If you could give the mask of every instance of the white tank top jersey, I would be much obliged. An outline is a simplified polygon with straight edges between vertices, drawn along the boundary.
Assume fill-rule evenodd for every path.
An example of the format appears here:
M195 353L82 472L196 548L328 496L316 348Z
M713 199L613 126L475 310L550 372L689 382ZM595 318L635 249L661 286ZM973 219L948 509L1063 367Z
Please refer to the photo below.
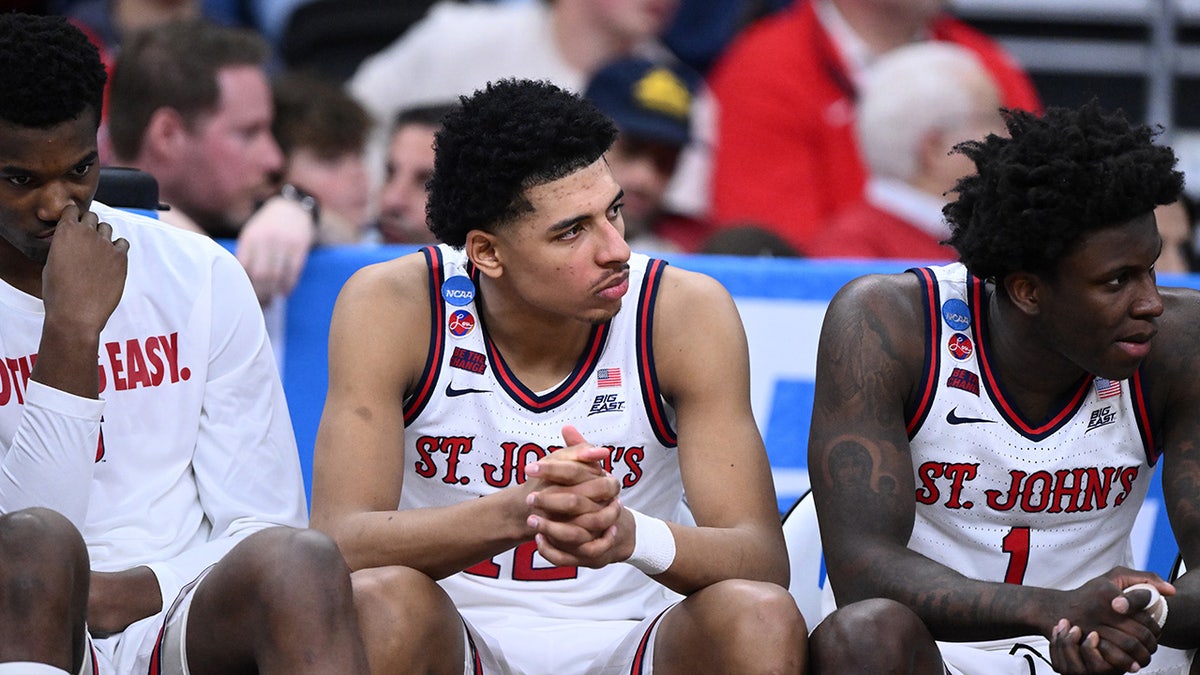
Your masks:
M1044 420L1026 420L1011 402L989 359L986 306L989 290L960 264L911 270L924 288L926 354L921 394L906 415L916 487L916 519L908 547L971 578L1070 590L1118 565L1133 565L1130 533L1150 483L1158 455L1140 370L1130 380L1112 381L1086 374Z
M634 254L630 260L630 292L620 310L609 322L596 326L573 371L551 391L533 392L517 379L491 341L476 303L477 273L463 252L444 245L422 249L429 268L432 321L429 356L415 393L405 401L405 474L400 509L444 506L492 493L525 480L523 466L565 445L561 433L564 424L574 425L590 443L612 449L608 468L622 485L620 499L625 506L664 520L686 519L672 410L659 393L651 345L654 303L665 262ZM539 555L532 540L440 581L461 611L488 610L555 618L610 620L641 619L681 598L633 567L619 562L600 569L555 567Z

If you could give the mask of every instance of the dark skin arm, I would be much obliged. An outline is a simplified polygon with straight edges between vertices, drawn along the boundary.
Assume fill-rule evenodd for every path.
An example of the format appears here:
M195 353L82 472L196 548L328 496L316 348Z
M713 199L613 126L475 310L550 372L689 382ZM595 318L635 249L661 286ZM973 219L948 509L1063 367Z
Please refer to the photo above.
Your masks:
M808 462L828 571L840 607L865 598L884 597L903 603L919 615L936 639L959 641L998 639L1035 634L1051 637L1058 619L1065 617L1085 635L1100 630L1102 659L1121 667L1148 662L1155 638L1143 620L1116 611L1111 604L1121 588L1136 582L1157 579L1153 575L1118 569L1071 592L972 580L907 548L915 517L915 487L904 417L905 403L916 389L923 360L922 306L917 278L907 275L869 277L852 282L834 298L825 319L820 342ZM1093 662L1089 670L1065 668L1065 672L1106 672Z
M1169 646L1188 649L1200 646L1200 414L1200 383L1195 376L1200 364L1200 339L1194 327L1200 324L1200 294L1192 290L1163 289L1164 315L1157 341L1161 344L1170 344L1172 349L1158 349L1153 352L1146 368L1153 405L1163 436L1163 454L1160 467L1166 508L1176 540L1189 571L1175 582L1176 593L1168 598L1169 616L1159 641Z

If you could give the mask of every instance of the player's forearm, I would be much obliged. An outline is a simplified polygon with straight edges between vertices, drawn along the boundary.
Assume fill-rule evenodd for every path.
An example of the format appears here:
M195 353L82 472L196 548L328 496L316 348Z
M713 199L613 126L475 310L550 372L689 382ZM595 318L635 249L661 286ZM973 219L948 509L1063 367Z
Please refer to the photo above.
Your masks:
M38 354L30 378L51 387L77 396L94 399L99 398L99 372L97 362L99 347L99 332L79 325L67 318L48 316L44 324Z
M1175 581L1176 595L1167 598L1168 614L1160 639L1161 644L1181 649L1192 649L1200 646L1200 569L1195 572L1185 574Z
M686 595L723 580L740 579L767 581L787 588L789 575L787 552L780 534L769 529L750 526L722 528L708 527L692 527L671 523L671 529L676 543L676 556L670 568L653 578L676 592Z
M351 570L394 565L402 565L416 569L435 579L447 577L531 539L534 535L522 518L512 517L513 511L493 495L446 507L385 511L361 512L333 518L314 518L313 526L335 538Z
M1035 634L1048 636L1055 622L1066 614L1063 591L974 580L901 546L872 547L864 547L849 564L841 564L836 552L826 548L826 560L839 607L860 600L879 597L892 599L911 608L923 621L936 640L965 641L1000 639ZM838 570L862 570L849 573Z

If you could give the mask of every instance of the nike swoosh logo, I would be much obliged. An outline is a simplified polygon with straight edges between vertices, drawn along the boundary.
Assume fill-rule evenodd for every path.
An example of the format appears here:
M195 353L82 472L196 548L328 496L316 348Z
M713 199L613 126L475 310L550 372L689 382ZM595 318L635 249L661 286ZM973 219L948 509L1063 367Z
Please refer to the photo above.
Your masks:
M995 421L986 419L969 417L960 417L956 415L956 407L947 413L946 420L950 425L956 425L978 423L995 423Z
M476 393L490 393L490 390L472 389L473 388L458 389L454 388L452 383L448 383L445 390L446 397L454 397Z

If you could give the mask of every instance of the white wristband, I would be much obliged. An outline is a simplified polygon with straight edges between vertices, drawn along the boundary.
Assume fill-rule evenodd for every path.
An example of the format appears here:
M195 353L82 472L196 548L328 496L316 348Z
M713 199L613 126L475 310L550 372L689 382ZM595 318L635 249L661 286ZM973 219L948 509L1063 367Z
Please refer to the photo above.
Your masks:
M648 575L657 575L667 570L673 562L676 554L676 547L673 534L665 521L648 516L632 509L627 509L635 520L635 543L634 550L630 557L624 561Z
M1161 596L1160 592L1152 584L1144 583L1138 583L1127 588L1122 592L1127 592L1133 590L1147 590L1150 594L1150 598L1145 607L1157 624L1160 630L1165 626L1168 612L1168 605L1165 597Z

